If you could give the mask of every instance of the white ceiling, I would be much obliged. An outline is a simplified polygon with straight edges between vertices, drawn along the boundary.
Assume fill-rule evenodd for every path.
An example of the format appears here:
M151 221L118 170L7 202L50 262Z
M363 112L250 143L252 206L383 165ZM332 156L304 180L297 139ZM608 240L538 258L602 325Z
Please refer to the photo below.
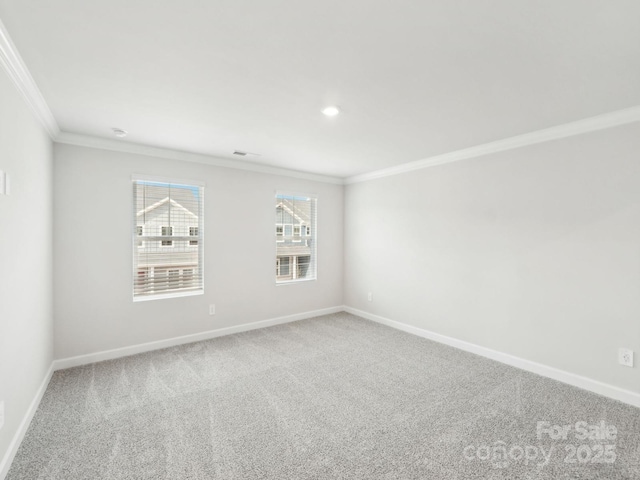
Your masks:
M261 154L248 160L259 164L340 177L362 174L640 104L640 2L636 0L320 0L116 0L107 1L48 0L0 0L0 16L63 131L112 138L112 126L130 131L125 141L245 161L230 154L237 149ZM328 104L339 104L343 113L332 119L319 113Z

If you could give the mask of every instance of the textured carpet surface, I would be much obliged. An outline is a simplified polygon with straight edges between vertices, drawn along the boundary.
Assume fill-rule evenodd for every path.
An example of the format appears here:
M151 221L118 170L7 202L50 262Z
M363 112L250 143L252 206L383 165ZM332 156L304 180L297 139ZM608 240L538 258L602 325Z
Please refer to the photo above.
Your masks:
M56 372L47 390L9 472L8 479L78 479L473 479L640 479L640 410L581 390L346 314L341 313Z

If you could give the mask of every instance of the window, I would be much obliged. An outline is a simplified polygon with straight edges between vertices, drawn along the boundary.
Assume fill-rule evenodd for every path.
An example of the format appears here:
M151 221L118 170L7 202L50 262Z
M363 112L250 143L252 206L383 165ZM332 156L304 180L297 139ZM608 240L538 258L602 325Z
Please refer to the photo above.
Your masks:
M169 280L168 284L170 289L175 289L179 287L180 281L180 270L178 269L170 269L172 270L168 270L168 274Z
M285 277L289 275L289 257L282 257L276 259L277 263L277 275Z
M189 236L192 237L198 237L198 227L189 227ZM189 243L190 246L196 246L198 245L198 241L196 240L190 240Z
M162 227L161 228L161 235L162 237L173 236L173 227L171 226L164 226ZM173 246L173 241L171 240L167 240L165 237L161 242L162 247L163 246Z
M203 206L204 184L188 181L182 182L139 176L134 176L133 181L134 211L133 250L133 301L199 294L203 294Z
M140 238L141 237L143 236L143 226L138 225L137 227L136 225L136 233L139 239L137 241L137 245L138 247L142 247L143 246L143 242Z
M194 276L193 274L194 270L192 269L183 269L182 273L182 277L183 287L191 287L193 286Z
M276 232L276 283L291 283L308 280L315 280L317 276L316 208L317 204L317 198L310 196L290 194L278 192L275 197L276 216L275 220Z
M148 269L144 268L143 268L137 271L137 277L133 283L138 284L142 285L142 284L146 283L146 282L148 278Z
M158 291L166 291L168 288L168 272L166 268L161 268L157 267L153 269L154 288Z

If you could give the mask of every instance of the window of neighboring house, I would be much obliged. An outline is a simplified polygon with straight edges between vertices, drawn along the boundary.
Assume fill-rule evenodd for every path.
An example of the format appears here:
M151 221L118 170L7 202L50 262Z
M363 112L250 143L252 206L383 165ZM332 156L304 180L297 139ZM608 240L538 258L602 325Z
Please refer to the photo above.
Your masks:
M144 246L143 245L143 239L142 241L143 233L143 226L139 225L137 226L136 227L136 234L138 238L137 242L137 246L140 247Z
M152 281L154 290L159 291L166 291L168 287L168 272L166 268L157 268L157 267L153 269L153 274Z
M171 226L162 226L161 229L161 235L162 237L173 236L173 227ZM173 246L173 240L169 240L165 238L163 238L161 242L162 247L163 246Z
M317 276L317 231L316 227L317 207L317 198L312 196L292 194L277 192L275 197L276 217L276 283L292 283L309 280L315 280ZM303 231L306 235L304 244L302 240Z
M168 288L171 289L175 289L179 287L180 281L180 270L178 269L169 269L168 272Z
M142 268L137 271L137 275L134 280L134 290L145 291L148 287L149 268Z
M134 205L134 244L139 247L134 249L133 270L134 274L133 291L134 301L189 295L203 294L203 207L204 185L198 182L175 182L143 176L134 176L133 181Z
M183 269L182 274L182 278L183 286L188 287L192 286L193 278L194 280L193 273L193 269Z
M199 228L197 227L189 227L189 236L191 237L195 237L197 238L199 234ZM198 241L196 240L190 240L189 243L190 246L196 246L198 245Z
M282 257L276 259L277 265L277 275L280 276L285 277L289 276L290 271L289 268L289 262L290 258L288 257Z
M302 278L305 276L308 270L310 263L310 257L308 256L299 256L297 259L296 265L297 271L297 275Z

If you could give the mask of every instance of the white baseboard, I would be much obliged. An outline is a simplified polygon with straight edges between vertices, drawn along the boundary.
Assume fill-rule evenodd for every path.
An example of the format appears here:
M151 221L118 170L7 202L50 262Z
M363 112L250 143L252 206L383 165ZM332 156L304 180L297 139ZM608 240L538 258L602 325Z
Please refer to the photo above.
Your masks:
M635 406L640 408L640 394L579 375L535 362L484 347L468 342L433 332L350 307L344 305L343 310L354 315L409 333L491 359L512 366L586 390Z
M31 421L36 411L45 392L54 371L52 364L49 368L22 420L14 436L9 445L9 448L0 462L0 480L4 480L9 470L13 460L24 437L27 431Z
M146 352L223 336L287 323L343 311L343 306L333 307L270 319L207 331L199 333L177 337L119 348L56 360L52 363L55 371L107 360L115 359Z

